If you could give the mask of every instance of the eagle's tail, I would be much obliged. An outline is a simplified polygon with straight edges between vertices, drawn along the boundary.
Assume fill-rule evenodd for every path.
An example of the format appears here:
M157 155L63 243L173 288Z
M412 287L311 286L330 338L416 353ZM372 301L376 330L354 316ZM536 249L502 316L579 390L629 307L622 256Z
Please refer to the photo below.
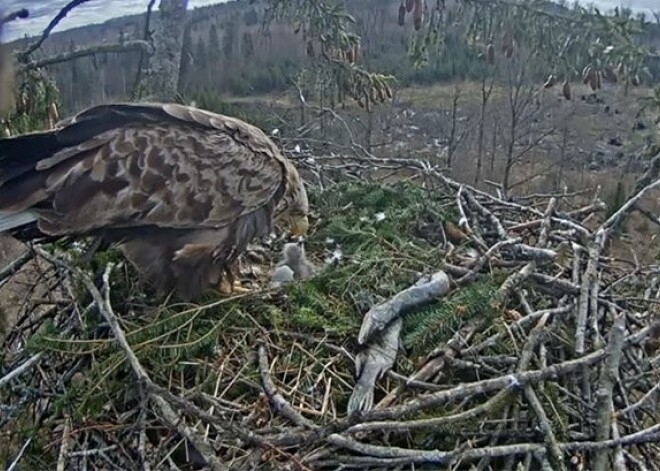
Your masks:
M0 211L0 233L7 232L33 223L37 220L37 216L34 212L28 211L24 211L16 213L12 213L4 211Z

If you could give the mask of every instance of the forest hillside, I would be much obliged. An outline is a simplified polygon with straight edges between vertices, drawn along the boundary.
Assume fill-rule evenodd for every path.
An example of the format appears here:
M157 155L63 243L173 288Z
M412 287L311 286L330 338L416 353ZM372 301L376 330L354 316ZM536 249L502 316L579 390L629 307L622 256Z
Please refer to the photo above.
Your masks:
M646 18L619 7L608 12L539 0L244 0L191 10L185 0L151 0L148 13L66 31L46 31L42 39L26 38L0 49L0 90L10 90L2 105L0 155L0 371L0 465L7 469L104 470L453 470L660 471L660 216L660 15ZM19 9L0 21L20 21L28 12ZM71 0L65 8L86 8L85 0Z
M299 32L285 24L276 23L264 28L269 2L262 0L232 0L225 3L193 9L189 13L183 44L180 91L186 97L204 90L226 96L252 96L284 91L291 87L309 61L306 45ZM398 3L390 0L356 0L347 3L347 10L355 19L355 31L362 39L362 59L368 68L396 76L399 86L438 84L478 78L480 59L475 49L457 37L449 36L442 54L433 56L424 67L416 67L409 54L414 44L410 34L415 30L409 21L403 28L397 25ZM49 68L59 87L65 114L99 102L129 97L133 88L141 53L102 54L56 65ZM146 15L134 15L110 20L102 24L86 26L52 34L42 48L35 53L34 58L48 57L78 48L143 38ZM660 50L660 26L651 22L639 40L652 51ZM650 63L650 76L644 79L647 84L659 80L660 64ZM543 8L552 12L568 10L551 2L542 2ZM13 49L22 50L29 40L25 39L9 44ZM551 71L540 68L533 71L542 81Z

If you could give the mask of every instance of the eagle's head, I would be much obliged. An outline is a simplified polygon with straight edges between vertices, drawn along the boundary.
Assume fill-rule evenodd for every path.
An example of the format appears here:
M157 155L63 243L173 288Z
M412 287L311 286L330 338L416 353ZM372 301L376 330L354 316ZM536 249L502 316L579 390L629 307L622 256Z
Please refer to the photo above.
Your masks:
M305 235L309 228L308 214L309 212L309 205L306 190L297 170L292 164L288 164L287 167L285 189L283 196L276 208L274 214L274 220L288 223L290 227L292 235L296 237Z

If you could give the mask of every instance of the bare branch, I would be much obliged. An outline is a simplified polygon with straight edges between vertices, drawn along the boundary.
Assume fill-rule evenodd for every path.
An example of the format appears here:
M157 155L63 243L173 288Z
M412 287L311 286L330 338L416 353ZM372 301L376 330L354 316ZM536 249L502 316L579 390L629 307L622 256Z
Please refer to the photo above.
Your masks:
M91 0L72 0L60 10L60 11L51 21L44 31L39 39L25 50L17 54L18 58L23 62L27 61L28 56L38 49L48 37L62 19L66 17L69 12L78 6Z
M404 417L419 411L438 406L448 402L462 399L479 394L486 394L493 391L509 388L520 388L526 384L560 377L586 367L602 362L607 355L606 349L600 349L594 352L579 358L551 365L539 370L532 370L466 384L438 392L418 397L403 405L381 410L373 410L363 418L367 420L381 420ZM650 325L625 338L624 345L628 345L640 342L651 334L652 330Z
M112 267L109 263L103 275L103 284L104 296L85 273L75 267L71 267L42 249L37 248L37 252L47 260L72 272L82 281L91 295L101 314L109 325L115 337L125 354L131 367L139 382L149 391L153 391L155 385L136 357L126 338L110 303L110 285L109 278ZM150 397L160 411L163 417L170 427L177 429L197 450L204 458L214 471L225 471L230 469L218 459L215 452L209 443L198 435L196 431L184 423L167 401L157 394L150 392Z
M612 312L615 317L607 347L607 359L602 367L598 390L596 394L596 440L605 441L610 437L611 423L613 404L613 389L618 377L618 371L622 356L623 342L625 331L625 313L618 313ZM594 469L607 469L608 465L608 455L605 448L596 452L594 456L593 465Z
M29 358L28 360L19 367L10 372L4 376L0 378L0 388L4 386L14 379L18 377L22 374L28 370L40 360L43 354L39 353Z
M519 444L477 448L470 450L463 450L459 449L449 452L431 450L407 449L390 446L368 445L338 434L329 436L328 441L334 445L346 448L369 456L397 460L397 464L425 463L447 464L458 461L472 461L486 457L502 457L514 455L533 454L546 454L545 446L541 444ZM559 447L564 451L570 451L587 450L592 451L613 448L619 446L627 446L642 442L654 441L660 438L660 425L654 425L636 433L625 436L615 440L609 440L601 442L580 442L560 443Z
M2 18L0 18L0 26L19 19L25 19L29 17L29 11L24 8L19 10L18 10L9 14Z
M297 412L284 398L277 390L271 378L269 372L270 368L266 351L265 346L261 343L258 348L258 359L259 369L263 387L267 394L271 403L277 411L281 412L282 415L298 425L313 429L317 427L313 422L307 419Z
M49 57L35 61L30 61L21 66L21 70L31 70L90 56L108 53L127 53L141 51L150 51L150 44L142 40L131 40L123 43L111 44L105 44L78 49Z

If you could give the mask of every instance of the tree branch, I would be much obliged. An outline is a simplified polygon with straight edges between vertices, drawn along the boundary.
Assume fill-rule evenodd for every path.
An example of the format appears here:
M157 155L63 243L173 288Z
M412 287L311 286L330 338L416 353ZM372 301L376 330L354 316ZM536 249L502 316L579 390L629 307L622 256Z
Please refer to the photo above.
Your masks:
M0 388L9 383L13 379L17 378L26 371L28 370L41 359L43 353L37 353L27 360L27 361L17 368L0 378Z
M60 10L60 11L51 21L44 31L39 39L25 50L17 54L19 60L23 62L27 61L27 57L39 48L62 19L64 19L69 12L78 6L91 0L72 0Z
M337 434L328 436L328 441L334 445L373 457L384 458L395 460L397 464L426 463L446 464L459 461L472 461L486 457L504 457L514 455L534 454L545 455L546 451L545 444L517 444L478 448L466 450L458 449L449 452L434 450L407 449L398 447L373 445L362 443L345 436ZM559 448L563 451L567 452L583 450L588 451L602 450L622 446L626 446L658 440L660 436L660 425L655 425L635 433L613 440L598 442L585 441L581 442L558 443Z
M25 19L29 17L29 11L24 8L11 13L0 19L0 26L19 19Z
M268 359L265 346L261 343L258 348L258 363L262 385L271 403L277 411L281 412L282 416L287 418L296 424L311 429L317 428L316 424L304 417L289 404L277 390L270 376Z
M545 368L506 375L499 377L461 385L442 391L418 397L409 401L403 405L381 410L374 410L366 415L365 420L381 420L399 418L413 414L419 411L439 406L450 401L454 401L480 394L486 394L493 391L509 388L518 388L528 383L557 378L585 367L591 366L603 361L608 352L604 349L599 349L594 352L579 358L551 365ZM640 330L634 334L626 337L624 344L628 345L637 343L644 339L652 333L653 324Z
M58 54L53 56L35 61L31 61L24 64L20 70L30 70L44 67L81 58L91 56L98 54L113 53L126 53L140 51L149 51L151 46L147 41L141 40L133 40L122 43L98 45Z
M613 389L618 377L618 372L622 354L624 334L625 334L625 313L612 313L615 317L607 347L607 358L602 368L600 377L598 390L596 394L596 421L596 440L605 441L609 438L610 434L612 419L613 401ZM605 470L609 467L607 449L596 450L592 465L594 469Z
M124 352L133 371L139 381L149 393L151 399L160 411L164 419L170 427L174 428L193 445L214 471L226 471L230 469L220 461L210 444L197 434L195 430L185 424L179 415L164 398L154 392L156 386L140 363L127 340L110 303L110 283L109 278L112 267L109 263L103 275L103 295L88 276L78 268L71 267L42 249L36 248L37 252L47 260L70 271L82 281L91 295L98 309L110 327L117 341Z

